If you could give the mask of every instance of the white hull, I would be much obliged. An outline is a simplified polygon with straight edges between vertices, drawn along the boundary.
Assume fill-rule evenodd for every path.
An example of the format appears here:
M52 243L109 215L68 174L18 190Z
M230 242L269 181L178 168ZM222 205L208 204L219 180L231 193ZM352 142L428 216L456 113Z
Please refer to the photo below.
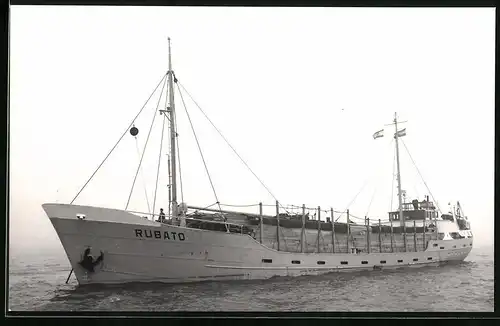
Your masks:
M125 211L95 207L60 204L44 204L43 208L50 219L66 252L79 284L104 284L134 282L162 282L171 283L216 280L266 279L275 276L313 275L322 273L384 268L416 267L452 261L460 261L466 258L472 248L472 237L454 240L430 240L426 250L418 252L374 253L369 254L295 253L272 250L247 235L187 228L154 222ZM94 257L104 254L102 262L95 266L95 272L89 272L78 263L82 260L84 250L90 247ZM85 220L78 219L76 214L85 214Z

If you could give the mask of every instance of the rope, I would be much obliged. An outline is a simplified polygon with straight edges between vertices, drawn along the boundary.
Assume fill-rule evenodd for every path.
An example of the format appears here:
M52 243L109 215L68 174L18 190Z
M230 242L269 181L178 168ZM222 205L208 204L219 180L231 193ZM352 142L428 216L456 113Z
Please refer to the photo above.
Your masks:
M134 118L127 128L120 137L116 143L100 164L87 181L72 200L70 203L71 204L75 201L80 194L88 184L101 167L114 150L118 144L129 130L130 129L137 118L143 110L151 98L163 81L167 75L167 72L162 78L140 110L139 112Z
M212 204L201 209L196 210L192 213L188 214L186 214L186 216L190 216L193 215L200 210L203 210L211 207L217 204L218 203L213 203L215 204Z
M151 211L148 197L147 192L145 181L142 168L141 168L140 172L143 180L143 184L146 198L148 209L148 211L151 215ZM136 145L137 152L138 154L139 159L141 156L138 143L137 137L135 135Z
M220 206L231 207L255 207L260 205L258 204L242 205L235 205L223 204L219 204Z
M166 115L167 114L163 113L163 119L161 136L160 143L160 147L158 161L157 173L155 189L154 197L153 210L154 211L155 211L155 207L156 201L157 192L159 176L161 162L161 158L163 141L165 124L165 119Z
M358 196L362 191L365 187L367 185L368 181L365 181L364 185L363 186L360 190L356 195L352 201L346 206L349 207L350 207L353 202L355 201ZM346 212L348 208L346 208L335 221L335 222L339 220L342 215ZM347 223L349 222L348 220Z
M371 208L371 205L375 196L377 188L377 186L375 186L375 188L369 203L365 216L368 216L370 208ZM390 146L391 146L393 141L395 140L393 139L392 139L389 145ZM376 181L377 181L376 184L378 184L378 181L380 177L380 175L379 175Z
M179 81L178 86L179 84L195 104L205 117L219 134L223 139L226 143L233 151L242 162L248 169L256 178L267 191L275 200L279 202L272 192L270 190L254 172L236 151L234 148L224 136L221 132L214 124L205 113L194 99L181 83Z
M360 191L358 192L352 201L348 204L346 208L335 221L337 221L347 210L357 198L360 193L361 193L368 183L368 182L372 177L371 175L370 177L366 179L364 184ZM393 145L392 144L392 139L391 142L390 141L389 146ZM381 164L379 161L379 165Z
M376 192L376 187L374 190L370 201L365 215L366 216L368 215L369 211L370 208L374 197Z
M297 208L302 209L302 206L299 206L290 204L286 206L289 208ZM308 210L312 210L317 211L317 206L316 208L310 207L305 206L305 209ZM320 210L325 213L330 213L330 210ZM339 211L333 210L334 213L341 213L343 212ZM276 206L274 205L262 205L267 207L272 206ZM301 210L300 213L296 213L299 214L301 214Z
M349 214L349 218L353 217L354 219L365 220L365 218L358 217L354 215L351 213Z
M168 161L168 191L169 189L168 195L168 199L169 207L168 205L169 215L171 214L172 204L172 184L171 165L172 164L171 157L172 150L171 143L171 134L169 131L168 136L168 155L167 153ZM169 108L168 107L166 102L165 105L165 109ZM169 119L168 118L170 124L170 117Z
M180 187L181 197L181 201L184 202L183 189L182 175L181 168L180 149L179 144L178 135L176 132L177 155L177 158L179 167L179 171ZM178 115L174 115L174 122L177 127L177 121L176 116ZM181 96L182 98L182 95Z
M148 133L140 161L133 182L129 196L127 202L125 209L126 210L127 210L135 184L138 173L140 169L145 152L154 123L156 116L156 112L159 106L159 105L161 98L161 92L162 94L166 83L166 79L164 79L164 81L157 104L154 114L152 122Z
M186 106L181 92L179 86L178 82L177 85L181 99L187 115L189 122L195 138L201 157L210 183L212 189L216 200L216 203L219 204L219 210L221 210L221 208L219 202L218 197L215 190L210 174L202 151L193 124Z
M436 202L436 206L441 214L442 214L442 212L437 203L437 202L431 192L418 168L409 151L404 141L401 139L402 142L410 158L418 173L432 198L434 202L435 204Z

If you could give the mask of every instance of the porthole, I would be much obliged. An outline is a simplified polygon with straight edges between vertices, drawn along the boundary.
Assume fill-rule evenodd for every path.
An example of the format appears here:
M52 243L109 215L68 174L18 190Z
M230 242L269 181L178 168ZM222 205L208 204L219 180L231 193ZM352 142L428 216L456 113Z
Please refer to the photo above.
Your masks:
M364 264L368 264L368 261L363 261L360 263Z
M380 262L381 264L385 264L387 262L385 260L381 260Z
M325 263L325 261L317 261L317 264L320 265L324 265Z
M342 266L343 265L347 265L349 263L346 261L341 261Z
M398 263L402 263L404 261L402 260L398 260Z
M292 260L292 264L300 264L301 262L302 261L296 260Z
M272 263L272 259L262 259L262 263Z
M440 247L440 249L446 249L444 247Z
M413 261L418 261L418 258L414 258Z
M433 258L432 257L428 257L427 260L432 260Z
M435 243L434 245L433 243L433 247L437 247L439 245Z

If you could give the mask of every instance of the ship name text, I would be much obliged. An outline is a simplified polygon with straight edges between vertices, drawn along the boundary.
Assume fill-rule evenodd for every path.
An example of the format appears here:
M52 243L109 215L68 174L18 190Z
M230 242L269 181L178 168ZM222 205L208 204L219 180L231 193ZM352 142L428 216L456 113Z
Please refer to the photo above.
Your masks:
M185 240L185 236L183 233L179 232L158 231L154 231L146 229L135 229L135 236L138 238L151 238L169 240L179 241L183 241Z

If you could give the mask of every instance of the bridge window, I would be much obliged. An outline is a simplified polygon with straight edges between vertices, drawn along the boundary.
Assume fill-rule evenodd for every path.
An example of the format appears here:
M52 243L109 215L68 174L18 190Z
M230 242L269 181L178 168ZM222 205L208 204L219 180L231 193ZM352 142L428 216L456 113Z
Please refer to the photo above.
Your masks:
M292 260L292 264L300 264L301 262L302 261L296 260Z
M262 259L262 263L272 263L272 259Z

